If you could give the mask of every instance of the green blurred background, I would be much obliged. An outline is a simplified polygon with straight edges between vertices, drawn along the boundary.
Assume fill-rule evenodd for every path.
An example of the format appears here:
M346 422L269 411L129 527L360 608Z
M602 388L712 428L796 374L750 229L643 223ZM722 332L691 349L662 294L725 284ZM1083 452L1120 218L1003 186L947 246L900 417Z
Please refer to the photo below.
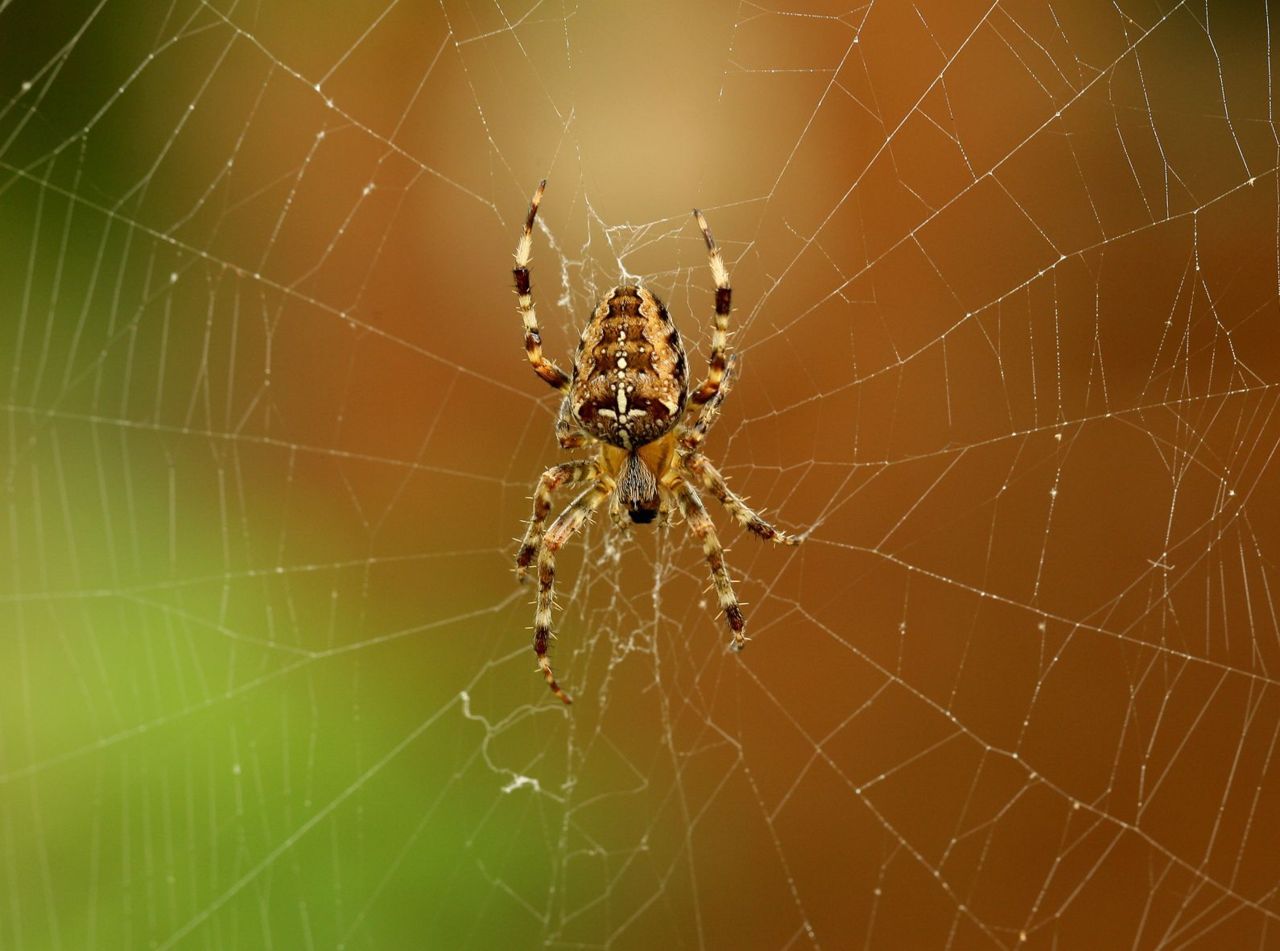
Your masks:
M1280 239L1271 6L1246 3L782 3L33 2L0 2L0 948L709 948L1268 947L1280 925L1279 493ZM529 193L548 177L532 271L547 348L563 364L598 292L638 277L669 302L697 364L707 348L713 286L689 207L706 209L732 271L741 378L707 449L736 486L786 528L810 533L800 549L767 549L717 517L755 642L734 656L685 526L617 535L602 518L561 557L556 668L577 703L562 709L533 670L530 591L514 584L510 563L538 472L557 461L553 397L526 367L508 270Z

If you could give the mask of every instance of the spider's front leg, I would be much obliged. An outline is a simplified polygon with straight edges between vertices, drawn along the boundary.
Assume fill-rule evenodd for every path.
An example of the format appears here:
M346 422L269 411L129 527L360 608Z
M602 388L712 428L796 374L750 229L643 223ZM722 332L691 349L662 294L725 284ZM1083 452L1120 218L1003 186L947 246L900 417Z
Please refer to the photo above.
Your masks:
M600 471L597 464L590 460L576 460L553 466L545 471L540 478L534 494L532 514L516 557L516 574L519 581L525 581L528 568L537 556L543 536L543 525L550 510L552 495L558 488L596 478Z
M720 607L725 616L733 638L732 649L743 650L747 639L744 633L745 622L725 565L723 549L711 519L696 490L687 482L681 481L675 489L679 503L691 529L701 542L704 554L709 566Z
M729 512L736 522L762 539L786 545L797 545L802 541L802 537L781 532L758 514L739 496L729 488L722 474L701 453L691 453L681 459L682 467L697 478L701 483Z
M539 585L535 618L534 646L539 666L552 692L566 704L571 703L571 699L556 682L547 652L551 636L551 615L553 600L556 552L580 529L595 509L607 499L614 489L613 481L602 476L596 483L585 490L560 514L544 534L538 555Z

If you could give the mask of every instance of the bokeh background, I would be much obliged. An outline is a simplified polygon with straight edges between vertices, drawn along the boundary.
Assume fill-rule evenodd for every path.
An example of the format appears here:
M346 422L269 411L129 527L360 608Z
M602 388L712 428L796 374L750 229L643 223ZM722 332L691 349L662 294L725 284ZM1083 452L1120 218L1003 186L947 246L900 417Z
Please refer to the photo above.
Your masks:
M1280 420L1280 156L1274 114L1273 4L1265 2L722 2L81 2L0 2L0 948L1248 948L1280 942L1280 577ZM601 518L561 558L555 663L576 704L563 709L533 670L530 592L515 585L510 563L538 472L564 457L552 438L556 399L526 366L508 269L530 191L548 177L532 273L548 350L564 363L596 295L627 276L667 299L698 365L707 348L713 288L690 206L705 208L733 273L740 379L707 448L738 488L806 544L769 549L718 518L754 643L734 656L685 525L615 534Z

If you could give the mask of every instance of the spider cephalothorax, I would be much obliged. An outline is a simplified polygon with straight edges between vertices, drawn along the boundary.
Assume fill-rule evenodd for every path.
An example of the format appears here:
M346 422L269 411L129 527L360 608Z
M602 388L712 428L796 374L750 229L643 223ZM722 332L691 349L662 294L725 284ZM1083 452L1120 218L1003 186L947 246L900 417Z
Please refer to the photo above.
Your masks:
M707 378L690 394L687 383L687 365L681 338L661 300L639 285L618 285L602 297L582 332L570 377L543 355L529 278L533 226L546 181L534 193L516 253L515 284L524 325L527 355L535 373L564 394L555 430L562 448L596 445L596 458L558 464L544 472L535 491L533 513L517 556L517 574L522 580L536 557L539 583L534 644L540 667L552 691L566 703L571 701L556 682L548 657L555 554L600 505L609 502L617 515L644 525L677 505L702 545L736 650L745 646L744 619L730 582L716 531L693 483L712 494L741 525L766 540L793 545L801 539L778 531L729 489L722 476L699 451L732 381L733 362L725 357L731 294L727 270L703 214L693 211L705 239L716 287L714 328ZM590 483L545 531L553 491L568 484ZM701 407L690 422L681 421L688 402Z

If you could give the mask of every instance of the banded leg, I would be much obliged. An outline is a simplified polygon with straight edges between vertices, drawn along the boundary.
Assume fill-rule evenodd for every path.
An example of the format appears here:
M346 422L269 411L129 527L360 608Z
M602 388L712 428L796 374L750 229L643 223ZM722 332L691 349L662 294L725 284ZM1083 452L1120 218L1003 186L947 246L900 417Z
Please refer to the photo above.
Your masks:
M532 231L537 212L546 184L544 179L533 195L528 213L515 255L516 265L513 272L518 300L518 310L522 315L525 332L525 343L528 359L536 374L557 390L567 390L570 381L565 373L543 355L541 338L532 297L529 270L532 246Z
M562 402L557 418L555 430L558 442L562 449L571 449L581 447L590 441L592 437L586 434L572 414L570 400L567 395Z
M596 478L599 474L599 466L592 460L577 460L550 467L541 475L534 494L533 511L516 558L516 574L519 581L525 581L528 567L533 562L541 545L544 524L551 507L552 494L559 488Z
M712 521L696 490L687 482L681 482L676 490L679 503L691 529L701 542L717 594L719 605L725 616L733 638L732 649L743 650L747 640L744 634L745 622L736 596L733 591L724 560L723 551Z
M684 429L680 438L681 446L687 451L692 452L698 449L718 417L724 400L727 396L735 380L740 357L735 354L728 359L725 372L716 395L703 405L693 423Z
M566 704L571 703L571 699L556 682L547 652L550 637L555 568L555 554L580 528L598 506L606 500L613 489L612 480L600 480L581 493L555 520L544 534L538 556L539 582L535 620L534 646L538 664L552 692Z
M708 374L706 378L691 395L692 402L705 404L715 396L720 387L725 374L728 320L731 302L731 290L728 272L705 218L700 211L694 209L694 214L701 229L708 249L709 261L716 287L714 324Z
M738 524L765 540L785 545L797 545L802 541L802 537L785 533L777 529L748 506L746 502L729 488L722 474L701 454L692 454L684 459L683 464L726 509Z

